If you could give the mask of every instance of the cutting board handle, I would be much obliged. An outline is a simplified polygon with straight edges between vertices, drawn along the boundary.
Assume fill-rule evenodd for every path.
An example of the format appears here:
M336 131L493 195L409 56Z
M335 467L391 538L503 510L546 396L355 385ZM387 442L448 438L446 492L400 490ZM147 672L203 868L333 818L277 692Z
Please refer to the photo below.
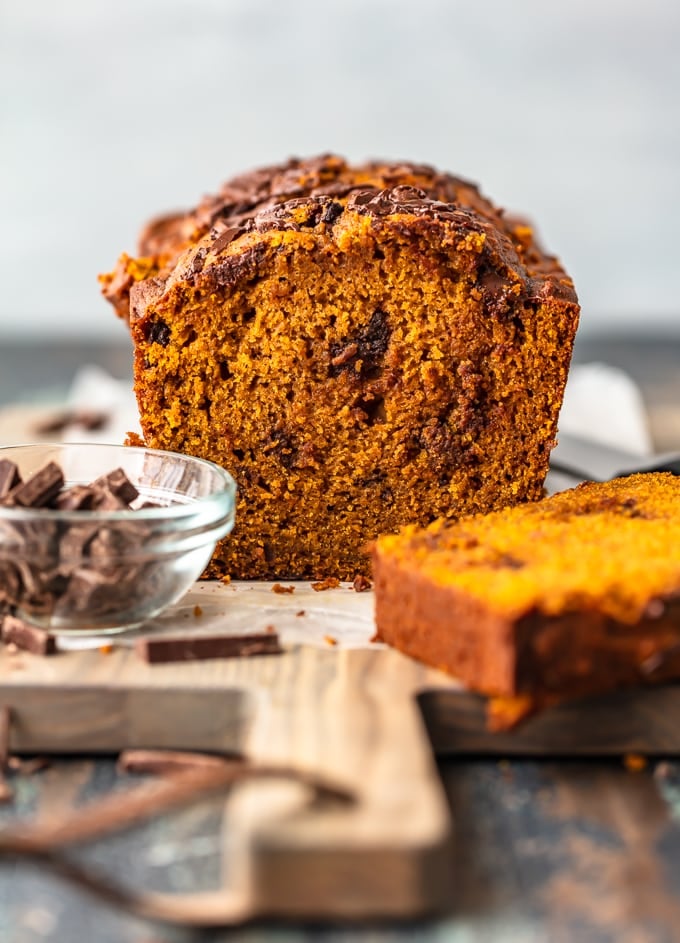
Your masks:
M144 784L121 794L110 795L60 816L58 820L18 824L0 831L0 858L27 859L38 863L69 882L108 903L123 908L138 917L188 927L237 926L256 915L247 891L225 887L216 892L173 895L131 890L120 885L109 877L79 865L62 854L66 848L96 840L221 792L240 782L256 780L288 779L310 788L310 801L330 800L347 804L354 803L354 796L345 789L304 771L274 766L255 766L240 760L224 760L210 768L176 773L164 780Z

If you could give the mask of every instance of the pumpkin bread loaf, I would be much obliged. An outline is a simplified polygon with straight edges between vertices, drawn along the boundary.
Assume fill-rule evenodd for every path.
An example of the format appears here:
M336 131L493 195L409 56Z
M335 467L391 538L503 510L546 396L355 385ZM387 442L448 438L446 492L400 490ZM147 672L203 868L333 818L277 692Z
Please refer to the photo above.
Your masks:
M528 228L512 224L471 186L426 168L378 165L355 168L324 158L262 173L263 204L251 215L234 211L196 213L157 230L156 275L133 282L130 293L130 327L135 346L135 386L146 445L204 456L231 470L240 486L236 528L217 549L208 575L247 578L351 578L367 571L366 542L409 521L421 524L541 498L578 319L578 307L572 284L555 259L541 254ZM305 194L276 203L293 188L275 182L277 174L294 174Z
M405 527L399 535L385 535L376 542L374 555L377 637L408 654L458 677L466 686L498 699L491 704L494 726L507 726L531 709L567 698L680 677L680 478L667 473L641 474L604 483L587 483L536 503L454 521L439 520L427 528Z

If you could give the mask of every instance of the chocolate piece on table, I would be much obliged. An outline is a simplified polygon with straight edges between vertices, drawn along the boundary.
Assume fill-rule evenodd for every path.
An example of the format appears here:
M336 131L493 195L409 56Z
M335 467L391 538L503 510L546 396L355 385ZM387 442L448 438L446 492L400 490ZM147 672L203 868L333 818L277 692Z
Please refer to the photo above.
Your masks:
M60 492L64 484L64 477L62 471L56 463L50 462L28 479L14 488L5 499L15 506L30 508L37 508L46 507Z
M7 459L2 459L0 462L0 499L4 497L15 487L21 483L21 478L16 464Z
M111 472L98 478L92 483L92 487L99 488L111 492L123 502L128 505L138 497L139 493L137 489L124 472L122 468L118 468Z
M36 425L33 430L40 435L47 435L62 432L70 425L77 425L89 431L97 431L103 428L109 420L109 416L105 413L82 410L73 410L59 413Z
M278 635L272 632L233 636L174 636L162 638L149 637L137 639L134 645L136 653L149 664L156 664L182 661L201 660L235 657L247 657L257 655L278 654L282 652Z
M57 652L56 641L55 637L42 629L32 626L20 618L6 614L0 623L0 630L2 639L5 644L14 644L20 649L36 655L52 655Z

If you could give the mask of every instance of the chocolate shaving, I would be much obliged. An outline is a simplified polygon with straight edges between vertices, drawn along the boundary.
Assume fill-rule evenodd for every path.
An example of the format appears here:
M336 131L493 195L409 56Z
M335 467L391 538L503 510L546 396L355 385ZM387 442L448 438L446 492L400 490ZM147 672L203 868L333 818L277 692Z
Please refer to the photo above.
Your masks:
M217 236L211 247L213 253L218 254L245 231L240 228L228 228Z
M283 653L278 636L274 631L235 636L176 636L161 638L140 638L135 641L134 648L137 655L149 664L159 664L186 661L252 656Z

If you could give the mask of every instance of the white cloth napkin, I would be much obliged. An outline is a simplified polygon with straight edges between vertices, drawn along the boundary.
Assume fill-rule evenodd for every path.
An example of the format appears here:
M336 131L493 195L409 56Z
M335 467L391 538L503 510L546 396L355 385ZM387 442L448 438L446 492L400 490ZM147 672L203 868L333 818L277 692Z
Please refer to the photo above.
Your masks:
M594 363L574 366L571 371L565 393L559 421L559 430L578 435L642 456L652 454L653 448L644 402L638 387L624 371L603 363Z

